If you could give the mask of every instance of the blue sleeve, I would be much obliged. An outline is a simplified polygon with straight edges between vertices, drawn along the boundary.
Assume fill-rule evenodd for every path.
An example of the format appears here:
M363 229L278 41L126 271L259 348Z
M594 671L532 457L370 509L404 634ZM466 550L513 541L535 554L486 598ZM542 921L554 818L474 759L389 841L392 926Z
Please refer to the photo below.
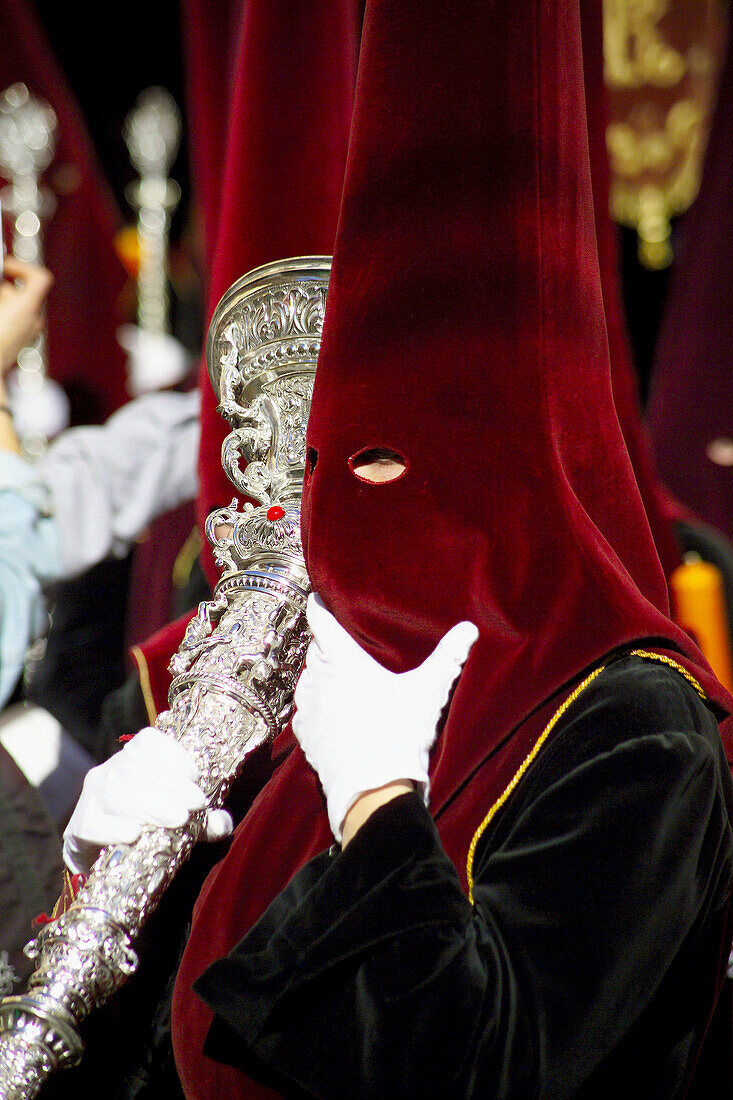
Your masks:
M24 657L28 644L43 631L45 620L45 609L41 587L57 579L59 570L59 552L55 521L43 514L39 489L34 483L32 468L19 457L9 452L0 452L0 707L4 706L11 694L22 670Z

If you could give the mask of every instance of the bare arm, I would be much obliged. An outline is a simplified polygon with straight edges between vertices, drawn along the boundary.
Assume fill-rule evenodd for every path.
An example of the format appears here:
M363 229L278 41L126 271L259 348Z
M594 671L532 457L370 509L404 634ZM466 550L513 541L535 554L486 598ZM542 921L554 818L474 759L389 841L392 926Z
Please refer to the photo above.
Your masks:
M53 283L53 277L46 268L23 264L11 256L6 256L4 266L4 277L0 285L0 374L4 375L14 364L21 349L30 343L40 334L44 325L43 306ZM15 285L15 280L21 280L21 286Z
M342 848L346 847L360 829L377 809L396 798L415 789L415 784L408 780L399 780L377 789L368 791L361 795L351 807L344 820L342 838Z

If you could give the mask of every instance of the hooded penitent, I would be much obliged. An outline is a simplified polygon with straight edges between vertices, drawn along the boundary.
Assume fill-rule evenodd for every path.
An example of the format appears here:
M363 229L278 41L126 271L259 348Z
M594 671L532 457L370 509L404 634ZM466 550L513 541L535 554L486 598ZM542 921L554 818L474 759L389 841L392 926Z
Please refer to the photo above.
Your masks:
M434 806L470 773L487 748L567 680L609 650L639 638L659 636L685 648L688 640L664 617L664 581L613 404L589 172L577 4L522 4L504 16L496 5L474 5L454 27L441 18L443 5L403 5L398 21L376 4L362 58L353 138L309 432L313 471L304 493L304 546L313 587L358 641L394 670L416 666L453 623L469 617L482 631L461 678L435 758ZM402 477L386 485L365 485L350 469L354 455L377 446L399 453L408 468Z
M382 663L398 671L420 664L451 625L472 619L481 632L463 671L431 761L431 806L444 846L464 879L468 842L487 809L506 786L566 691L602 655L642 638L674 653L714 692L714 681L689 641L666 617L664 581L613 404L589 172L578 2L469 3L456 10L445 2L375 0L367 4L349 158L311 416L303 515L304 547L313 586L347 630ZM212 872L201 894L174 996L174 1045L187 1097L271 1096L240 1073L201 1056L211 1014L193 997L189 986L210 961L228 952L300 866L331 840L320 790L299 749L284 734L274 748L279 767L240 826L227 858ZM383 447L404 461L403 475L387 484L366 484L354 472L359 454Z

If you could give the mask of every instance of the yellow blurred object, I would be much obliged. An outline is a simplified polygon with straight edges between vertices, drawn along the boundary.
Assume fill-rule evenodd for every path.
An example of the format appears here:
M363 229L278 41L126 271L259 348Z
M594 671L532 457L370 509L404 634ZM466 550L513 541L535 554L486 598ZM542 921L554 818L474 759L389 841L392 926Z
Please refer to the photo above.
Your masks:
M136 226L126 226L115 235L115 250L122 264L130 277L137 280L139 274L141 249Z
M199 527L195 526L181 548L175 560L172 571L172 581L174 588L181 589L187 584L195 561L202 548L202 539Z
M609 116L606 136L611 174L610 206L613 219L637 230L639 260L644 266L655 271L670 265L672 258L670 219L684 212L697 195L724 40L725 19L720 0L603 0L604 34L604 68Z
M696 554L690 553L672 575L670 581L676 622L684 629L691 633L721 683L729 690L733 691L733 668L725 593L722 574L716 566L703 560Z

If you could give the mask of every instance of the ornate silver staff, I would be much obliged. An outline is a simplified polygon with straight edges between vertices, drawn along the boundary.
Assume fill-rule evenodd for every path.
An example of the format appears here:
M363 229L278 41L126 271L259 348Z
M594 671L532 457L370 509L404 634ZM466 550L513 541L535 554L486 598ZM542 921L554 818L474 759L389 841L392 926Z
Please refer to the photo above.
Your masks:
M181 198L180 186L167 176L178 150L181 128L180 112L172 96L162 87L152 87L141 93L133 109L125 120L123 135L132 161L140 178L126 188L126 196L138 215L137 229L140 249L137 314L139 327L149 332L164 333L169 332L167 278L168 272L167 257L170 220Z
M37 264L43 263L43 226L53 215L57 203L51 191L40 184L40 178L53 159L55 153L57 122L54 111L46 101L31 95L23 83L15 83L0 94L0 172L10 181L0 194L4 208L13 217L12 250L20 261ZM68 400L61 387L47 376L47 354L44 334L19 353L17 374L9 381L8 392L23 450L27 457L34 458L42 453L49 439L68 424Z
M237 502L208 516L207 533L223 571L212 600L200 606L171 665L170 709L159 717L157 726L183 744L199 766L208 807L220 805L249 750L280 731L290 713L294 689L309 640L304 613L308 587L300 540L300 500L305 458L305 434L322 328L330 259L306 257L268 265L243 276L224 296L212 319L207 348L210 377L232 431L222 446L222 463L238 489L262 502L236 511ZM101 853L85 886L62 916L46 926L28 948L37 965L26 994L0 1001L0 1096L5 1100L29 1100L56 1069L75 1064L83 1053L78 1024L117 989L138 966L133 940L192 848L202 828L203 810L180 829L147 828L133 845L110 847ZM242 473L240 459L249 463Z

